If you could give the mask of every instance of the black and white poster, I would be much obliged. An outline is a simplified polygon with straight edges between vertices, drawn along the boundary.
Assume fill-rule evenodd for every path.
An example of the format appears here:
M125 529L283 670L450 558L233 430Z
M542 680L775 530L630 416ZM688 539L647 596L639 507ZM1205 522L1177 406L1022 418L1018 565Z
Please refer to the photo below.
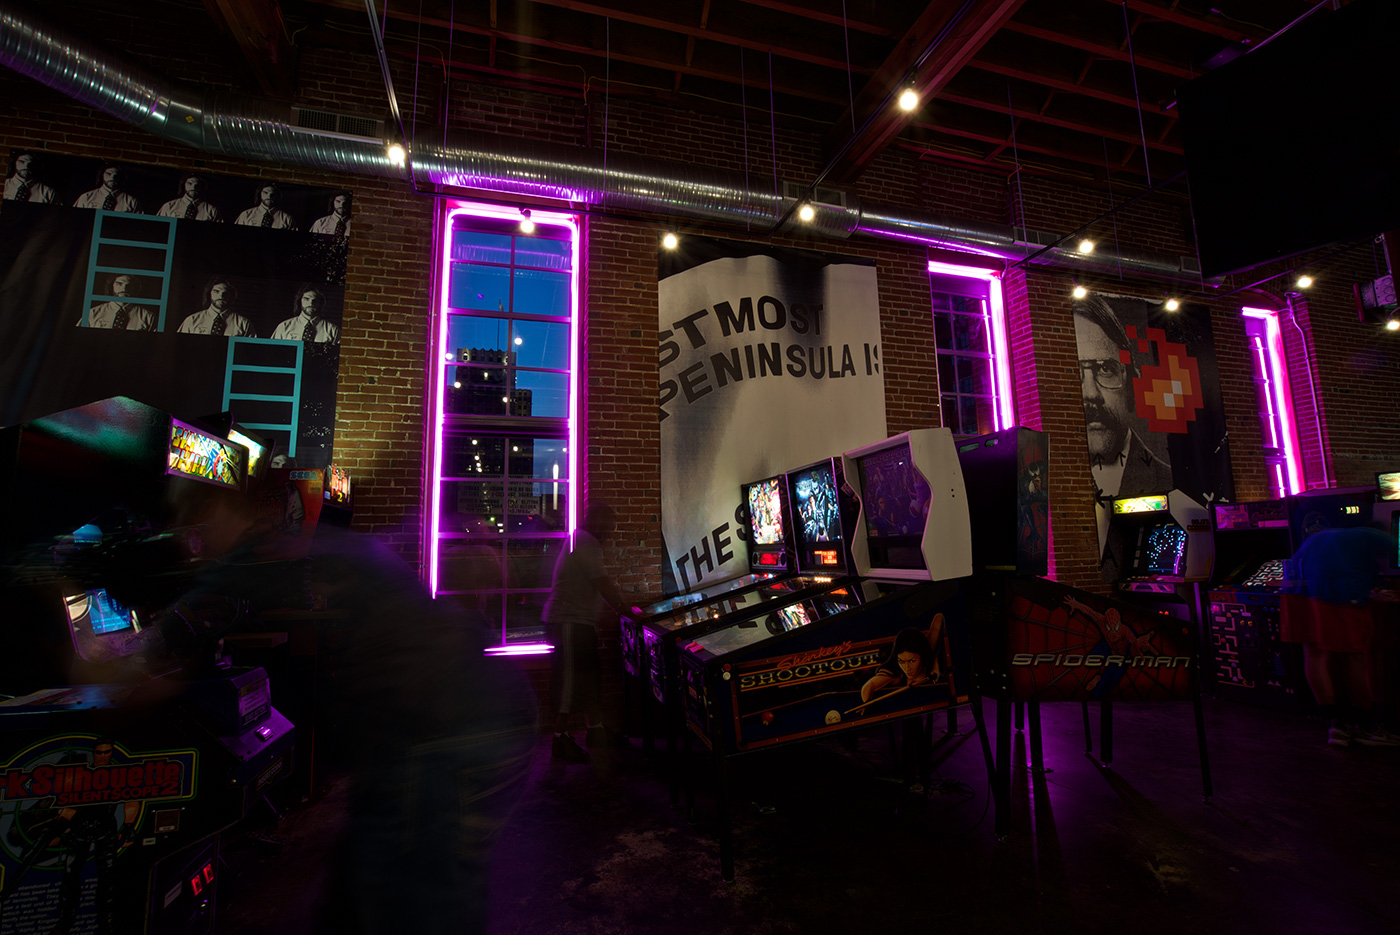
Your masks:
M344 286L353 212L352 192L285 183L272 178L240 178L16 149L9 157L0 222L0 425L12 425L107 397L124 395L187 419L229 411L238 423L276 441L276 453L293 456L302 467L324 467L332 450Z
M1203 507L1217 500L1233 500L1235 491L1209 309L1187 304L1170 313L1160 301L1104 294L1092 294L1076 302L1073 311L1090 466L1094 484L1103 580L1116 582L1125 572L1124 544L1111 533L1112 499L1180 490Z
M874 264L862 259L689 236L678 250L659 254L659 380L662 521L666 563L662 573L668 594L747 571L746 529L741 508L740 486L886 437L877 280Z

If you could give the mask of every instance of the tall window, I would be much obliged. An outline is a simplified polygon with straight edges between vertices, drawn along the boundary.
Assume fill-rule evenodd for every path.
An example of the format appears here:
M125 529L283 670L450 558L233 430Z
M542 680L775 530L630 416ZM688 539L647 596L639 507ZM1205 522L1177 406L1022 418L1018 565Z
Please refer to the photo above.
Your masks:
M942 423L956 435L979 435L1011 426L1014 421L1000 280L989 270L930 262L929 267Z
M436 597L450 597L483 614L504 648L523 649L542 640L541 610L550 587L554 563L575 527L574 487L576 459L579 232L574 217L532 211L533 231L523 232L519 210L480 205L456 205L445 209L440 261L440 312L430 385L436 404L427 535L429 586Z
M1264 456L1272 494L1275 499L1304 490L1285 355L1277 312L1263 309L1245 308L1242 312L1250 348L1261 424Z

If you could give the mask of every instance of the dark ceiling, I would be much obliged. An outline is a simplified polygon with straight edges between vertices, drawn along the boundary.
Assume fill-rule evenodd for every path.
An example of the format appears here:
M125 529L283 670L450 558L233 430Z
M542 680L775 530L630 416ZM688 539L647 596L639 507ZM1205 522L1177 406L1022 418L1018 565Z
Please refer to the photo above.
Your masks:
M373 49L372 7L390 60L417 57L452 76L568 95L626 95L734 115L742 108L765 124L771 109L780 127L805 127L822 135L828 165L822 179L831 184L852 183L885 148L895 146L934 160L1090 180L1108 177L1140 185L1170 179L1184 168L1175 102L1180 85L1261 43L1314 8L1326 16L1329 0L804 0L329 0L203 0L207 10L241 46L265 93L291 94L288 43ZM894 94L910 81L923 92L923 104L911 117L891 106Z

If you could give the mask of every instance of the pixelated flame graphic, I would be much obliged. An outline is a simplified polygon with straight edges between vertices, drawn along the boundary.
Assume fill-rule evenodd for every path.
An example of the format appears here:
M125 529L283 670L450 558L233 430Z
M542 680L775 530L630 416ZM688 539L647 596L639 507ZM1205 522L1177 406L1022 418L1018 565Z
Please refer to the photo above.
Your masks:
M1146 345L1157 344L1159 364L1144 367L1141 376L1134 380L1134 392L1138 413L1146 417L1152 432L1185 433L1189 423L1195 420L1204 403L1197 361L1188 354L1184 345L1167 341L1164 330L1159 328L1145 328L1146 339L1140 341L1141 350L1147 351Z

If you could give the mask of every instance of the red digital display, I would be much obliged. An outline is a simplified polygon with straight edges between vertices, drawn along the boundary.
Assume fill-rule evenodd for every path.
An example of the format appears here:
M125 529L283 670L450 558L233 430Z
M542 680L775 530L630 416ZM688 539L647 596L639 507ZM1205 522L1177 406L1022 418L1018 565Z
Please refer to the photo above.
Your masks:
M778 557L777 553L760 553L758 560L758 565L778 565Z
M207 884L213 882L214 874L214 870L212 862L205 864L201 870L197 872L189 878L193 894L198 897Z
M823 565L834 565L838 564L838 553L834 550L816 550L813 554L817 563Z

